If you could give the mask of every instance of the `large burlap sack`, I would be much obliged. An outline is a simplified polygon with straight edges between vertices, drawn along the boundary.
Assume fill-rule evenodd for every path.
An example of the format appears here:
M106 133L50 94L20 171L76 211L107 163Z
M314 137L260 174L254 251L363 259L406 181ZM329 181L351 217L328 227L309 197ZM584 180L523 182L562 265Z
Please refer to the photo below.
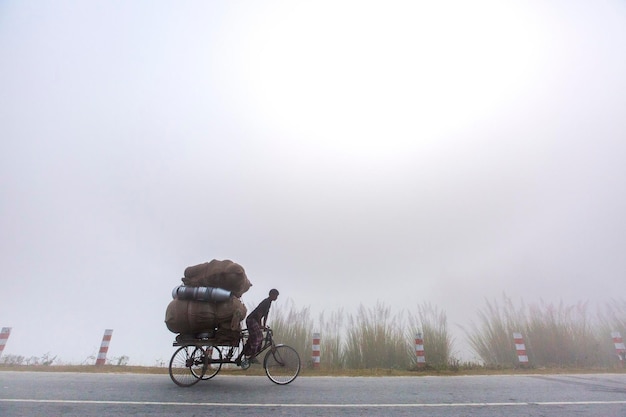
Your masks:
M221 288L232 292L237 297L241 297L252 285L246 275L242 266L230 260L222 260L215 260L186 268L182 280L186 286L201 287L203 286Z
M225 345L236 346L239 344L240 336L240 330L242 329L237 330L233 330L226 328L218 327L214 335L214 340L215 338L217 344L221 345Z
M219 326L239 331L241 328L241 321L245 319L247 312L246 308L239 298L231 297L229 301L218 303L173 299L166 308L165 322L168 329L174 333L191 333L212 330Z

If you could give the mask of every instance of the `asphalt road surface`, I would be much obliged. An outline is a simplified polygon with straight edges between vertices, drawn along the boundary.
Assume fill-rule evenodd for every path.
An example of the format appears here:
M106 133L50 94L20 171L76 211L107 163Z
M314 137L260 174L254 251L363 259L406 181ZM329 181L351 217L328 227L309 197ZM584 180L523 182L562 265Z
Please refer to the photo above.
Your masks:
M171 381L168 375L19 372L0 372L0 417L30 416L211 416L372 416L523 416L564 417L579 416L626 417L626 374L527 375L509 376L324 377L300 377L288 386L277 386L264 376L237 376L221 375L188 388L180 388Z

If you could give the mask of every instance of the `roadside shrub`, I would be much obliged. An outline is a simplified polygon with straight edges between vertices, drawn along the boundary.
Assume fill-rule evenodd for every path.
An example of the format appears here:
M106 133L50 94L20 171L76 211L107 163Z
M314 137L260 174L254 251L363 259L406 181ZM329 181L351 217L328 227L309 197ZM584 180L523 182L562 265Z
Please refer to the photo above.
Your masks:
M586 302L571 306L566 306L562 302L557 305L543 303L531 306L525 331L529 359L534 365L555 367L572 366L578 367L585 366L595 366L599 364L598 353L597 349L598 345L591 325Z
M331 312L328 320L323 312L319 319L319 326L321 337L321 354L323 358L320 364L321 368L334 369L340 369L345 367L343 338L344 330L344 314L342 309Z
M626 338L626 300L611 299L605 304L603 309L598 309L598 319L599 323L596 332L596 338L600 341L600 345L598 351L603 361L603 365L608 366L615 366L618 362L618 358L613 345L611 334L613 332L619 332L623 338Z
M25 364L26 359L24 356L20 355L8 354L6 354L1 357L0 358L0 363L4 365L21 365Z
M519 310L515 308L510 298L504 296L504 307L500 307L496 300L492 304L487 300L485 309L478 311L479 322L471 324L472 332L467 333L468 341L475 352L487 366L494 367L513 367L517 365L517 358L512 333L522 331L525 322L523 308Z
M428 365L440 369L444 369L451 365L458 366L456 362L452 364L451 353L453 346L453 341L451 336L448 331L446 313L428 303L423 303L417 307L417 314L409 314L409 320L410 324L408 327L409 333L406 338L412 342L418 332L423 335L425 357ZM413 353L414 347L412 344L409 362L413 368L417 366L417 356Z
M268 317L268 324L272 329L274 333L274 338L277 343L282 343L293 347L298 353L304 364L310 356L311 348L311 336L313 327L313 322L310 316L310 307L304 307L297 308L292 300L287 300L287 305L273 306Z
M361 305L356 316L349 315L349 325L345 349L345 363L347 368L362 369L380 368L403 369L408 368L410 352L403 327L403 321L401 316L391 314L390 308L379 302L376 307L368 308Z
M416 333L422 333L427 367L444 370L475 369L480 366L499 369L519 366L513 335L516 331L522 333L531 367L612 367L618 364L610 332L619 331L626 338L626 301L613 299L594 315L590 313L588 303L581 302L571 305L540 302L526 306L522 299L517 305L504 294L502 300L485 300L485 305L477 311L477 319L468 330L463 329L469 345L480 360L468 364L452 356L454 342L449 332L446 313L429 303L418 305L415 312L396 314L386 305L380 302L373 306L360 305L354 314L347 314L340 310L320 314L317 321L312 320L309 307L296 308L292 300L272 310L269 323L274 330L277 341L293 346L300 353L303 364L311 364L312 335L315 330L321 333L321 369L415 369L417 361L413 345Z
M582 367L613 366L617 360L610 335L611 331L625 331L623 326L626 321L626 304L622 301L612 301L601 311L595 317L589 313L588 304L582 302L572 305L546 303L542 301L532 305L526 310L523 304L518 308L505 295L502 309L497 302L487 302L486 308L478 311L479 323L472 325L472 331L467 334L470 345L487 367L500 367L517 366L518 362L513 339L513 332L522 333L531 366L550 367Z

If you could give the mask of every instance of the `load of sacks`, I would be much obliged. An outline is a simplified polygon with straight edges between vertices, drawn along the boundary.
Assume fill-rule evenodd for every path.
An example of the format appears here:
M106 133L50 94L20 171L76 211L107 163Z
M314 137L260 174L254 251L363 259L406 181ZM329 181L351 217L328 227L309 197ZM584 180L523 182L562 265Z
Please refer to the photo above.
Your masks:
M172 293L173 299L167 306L165 320L167 328L174 333L178 333L177 340L193 339L202 333L208 338L217 339L217 343L238 344L241 327L241 322L246 318L247 310L240 298L252 285L248 279L243 268L238 264L228 260L212 260L212 261L186 268L182 279L183 285L174 288Z

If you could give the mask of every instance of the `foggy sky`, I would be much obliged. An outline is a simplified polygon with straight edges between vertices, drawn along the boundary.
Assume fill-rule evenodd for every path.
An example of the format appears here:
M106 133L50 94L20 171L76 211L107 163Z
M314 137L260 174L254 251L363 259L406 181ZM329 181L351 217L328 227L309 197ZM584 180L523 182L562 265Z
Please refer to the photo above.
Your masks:
M49 352L75 364L96 353L105 327L115 329L108 357L128 355L132 364L152 364L171 355L173 336L163 325L165 308L186 267L213 259L231 259L244 267L254 286L242 299L252 307L274 286L282 292L278 305L310 306L314 313L383 302L400 311L428 301L446 311L451 327L467 326L486 299L500 298L504 292L515 300L599 303L625 294L626 244L626 6L621 1L487 2L307 2L3 1L0 5L0 274L1 285L0 326L14 328L4 354L40 355Z

